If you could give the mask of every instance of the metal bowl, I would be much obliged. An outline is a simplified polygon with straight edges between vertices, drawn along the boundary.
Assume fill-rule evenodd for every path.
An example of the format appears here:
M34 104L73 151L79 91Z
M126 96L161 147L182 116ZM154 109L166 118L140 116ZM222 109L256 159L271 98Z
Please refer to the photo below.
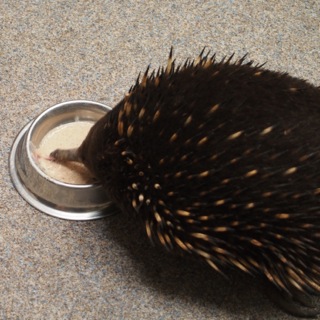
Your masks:
M9 160L11 178L15 187L20 194L26 201L37 209L52 216L65 219L74 220L91 220L101 218L110 215L116 211L105 191L99 183L77 185L65 183L57 180L49 176L42 170L34 159L33 154L34 147L38 147L44 136L51 130L60 125L76 121L91 121L95 122L105 115L111 108L100 103L82 100L75 100L58 104L46 110L22 129L16 138L12 147Z

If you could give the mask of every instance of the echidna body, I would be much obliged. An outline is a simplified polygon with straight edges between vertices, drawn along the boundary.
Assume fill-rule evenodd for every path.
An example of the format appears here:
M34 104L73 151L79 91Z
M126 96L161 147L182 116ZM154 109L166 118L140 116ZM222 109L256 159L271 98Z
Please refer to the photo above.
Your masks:
M267 70L243 59L234 62L230 59L218 62L202 53L196 61L189 61L176 68L170 54L167 68L148 75L148 70L113 110L95 124L77 152L81 160L104 185L114 201L126 211L140 217L144 223L148 237L168 249L195 256L205 261L214 269L222 272L226 266L235 267L247 273L263 276L283 293L296 298L300 293L315 294L320 292L320 228L320 89L304 81L285 74ZM67 158L65 153L57 151L52 154L59 160Z

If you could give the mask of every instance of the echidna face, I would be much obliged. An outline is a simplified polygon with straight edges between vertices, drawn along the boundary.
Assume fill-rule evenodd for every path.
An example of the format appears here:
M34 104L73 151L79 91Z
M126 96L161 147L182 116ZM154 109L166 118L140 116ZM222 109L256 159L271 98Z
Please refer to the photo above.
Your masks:
M112 167L111 169L112 161L111 162L112 156L108 156L112 151L112 144L110 141L111 136L107 129L105 116L92 127L87 136L79 148L79 155L82 161L85 165L92 173L97 179L106 182L108 177L108 173L112 172ZM100 175L103 171L103 177Z

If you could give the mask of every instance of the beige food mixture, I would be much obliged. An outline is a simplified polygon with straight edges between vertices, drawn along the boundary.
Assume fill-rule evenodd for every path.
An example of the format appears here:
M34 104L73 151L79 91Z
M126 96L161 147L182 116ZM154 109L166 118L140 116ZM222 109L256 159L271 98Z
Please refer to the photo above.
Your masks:
M47 133L42 140L36 152L36 158L42 170L49 176L60 181L72 184L88 184L93 182L93 177L83 164L74 162L62 163L55 162L49 159L49 156L51 152L58 148L62 149L66 149L79 147L85 138L88 132L94 123L87 121L77 121L58 126Z

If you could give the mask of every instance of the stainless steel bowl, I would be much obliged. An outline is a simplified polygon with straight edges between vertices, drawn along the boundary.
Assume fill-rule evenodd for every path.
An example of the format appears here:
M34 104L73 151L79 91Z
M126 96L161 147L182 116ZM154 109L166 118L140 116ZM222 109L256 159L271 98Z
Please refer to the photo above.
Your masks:
M114 213L114 208L102 186L96 183L92 184L77 185L65 183L54 179L46 174L37 164L33 157L33 149L38 147L44 136L51 130L60 125L76 121L91 121L95 122L105 115L111 108L100 103L82 100L77 100L58 104L46 110L35 119L26 125L17 136L12 147L9 160L10 164L10 172L13 184L22 197L33 206L39 210L50 215L60 218L72 220L89 220L101 218Z

